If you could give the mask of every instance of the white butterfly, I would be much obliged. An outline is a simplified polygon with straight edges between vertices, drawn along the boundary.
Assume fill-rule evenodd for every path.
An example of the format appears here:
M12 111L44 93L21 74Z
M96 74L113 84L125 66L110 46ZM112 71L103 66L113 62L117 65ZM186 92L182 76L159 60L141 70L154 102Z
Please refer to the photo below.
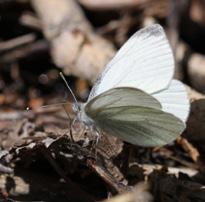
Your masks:
M156 24L142 29L135 33L123 46L117 53L114 58L110 61L92 89L88 100L85 104L81 105L78 114L79 119L89 126L94 124L98 128L122 139L130 143L143 146L157 146L169 143L174 140L177 136L183 132L189 112L190 106L185 87L181 82L173 79L174 69L174 61L171 49L163 29L160 25Z

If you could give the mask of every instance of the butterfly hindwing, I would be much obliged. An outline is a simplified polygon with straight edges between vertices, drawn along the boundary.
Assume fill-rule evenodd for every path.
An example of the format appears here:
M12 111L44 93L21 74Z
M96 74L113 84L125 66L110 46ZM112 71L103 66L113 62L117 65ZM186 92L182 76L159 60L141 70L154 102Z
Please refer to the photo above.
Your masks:
M107 132L118 137L127 142L138 145L145 146L158 146L169 143L175 139L183 131L185 126L182 121L171 114L161 111L160 106L153 103L157 103L156 99L137 89L127 88L115 88L117 89L112 89L92 99L85 107L85 113L93 120L94 120L98 127ZM143 96L145 96L148 101L144 101ZM131 98L125 96L129 96L129 94L133 97ZM129 99L129 103L125 101ZM138 93L133 93L134 90ZM109 102L112 100L113 102Z
M171 114L155 109L150 108L138 107L119 107L114 109L112 108L105 110L100 111L95 118L96 124L102 129L110 134L115 135L123 140L132 144L143 146L160 146L171 142L176 139L176 137L182 133L184 129L184 124L182 121Z
M162 91L152 94L152 96L158 100L161 104L162 106L162 110L169 113L173 114L184 122L187 120L190 108L190 105L186 89L183 83L177 80L175 80L173 79L170 84L168 88Z

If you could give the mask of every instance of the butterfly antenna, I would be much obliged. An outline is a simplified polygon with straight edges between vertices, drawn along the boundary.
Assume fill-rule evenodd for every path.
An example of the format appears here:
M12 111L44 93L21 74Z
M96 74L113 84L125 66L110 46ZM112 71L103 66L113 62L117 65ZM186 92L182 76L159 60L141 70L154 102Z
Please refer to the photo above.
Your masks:
M66 86L70 92L72 96L73 97L76 104L78 112L80 110L78 101L77 100L73 92L67 82L62 72L61 72L59 73L61 77L66 85Z

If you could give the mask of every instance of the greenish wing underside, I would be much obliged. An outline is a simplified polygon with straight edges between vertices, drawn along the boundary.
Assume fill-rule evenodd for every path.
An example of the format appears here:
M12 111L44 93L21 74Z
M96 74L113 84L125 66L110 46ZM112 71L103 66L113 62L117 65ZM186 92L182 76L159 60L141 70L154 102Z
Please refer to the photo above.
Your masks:
M96 97L92 100L86 105L85 110L86 114L95 121L98 126L103 130L122 139L123 140L132 144L143 146L158 146L166 144L172 142L180 134L181 134L185 127L184 123L173 115L160 110L160 106L156 100L152 96L148 95L141 91L137 89L127 88L116 88L108 91ZM133 94L133 90L138 92ZM117 102L117 98L119 99Z
M90 109L93 111L100 109L106 109L112 107L132 106L138 106L149 107L159 109L161 109L161 106L159 102L154 98L148 94L140 90L135 88L125 87L117 87L119 88L114 88L107 91L97 96L90 101L86 106L86 107L89 111Z

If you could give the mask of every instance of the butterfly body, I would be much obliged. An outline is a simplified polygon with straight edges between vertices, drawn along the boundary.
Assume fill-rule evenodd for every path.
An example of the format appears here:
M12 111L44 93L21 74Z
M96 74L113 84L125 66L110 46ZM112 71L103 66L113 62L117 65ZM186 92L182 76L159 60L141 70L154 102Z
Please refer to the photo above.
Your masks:
M86 114L85 109L86 103L80 103L79 108L79 110L76 110L76 106L74 104L74 107L73 107L75 110L74 110L77 115L77 119L82 122L87 126L91 126L95 124L93 120Z
M165 34L161 26L156 24L142 29L134 34L124 45L118 52L114 58L110 61L92 89L87 102L79 106L78 117L86 126L92 126L116 136L127 142L142 146L160 146L172 142L178 135L182 133L185 128L185 123L189 113L190 105L184 85L179 81L172 79L174 72L174 62L173 55Z

